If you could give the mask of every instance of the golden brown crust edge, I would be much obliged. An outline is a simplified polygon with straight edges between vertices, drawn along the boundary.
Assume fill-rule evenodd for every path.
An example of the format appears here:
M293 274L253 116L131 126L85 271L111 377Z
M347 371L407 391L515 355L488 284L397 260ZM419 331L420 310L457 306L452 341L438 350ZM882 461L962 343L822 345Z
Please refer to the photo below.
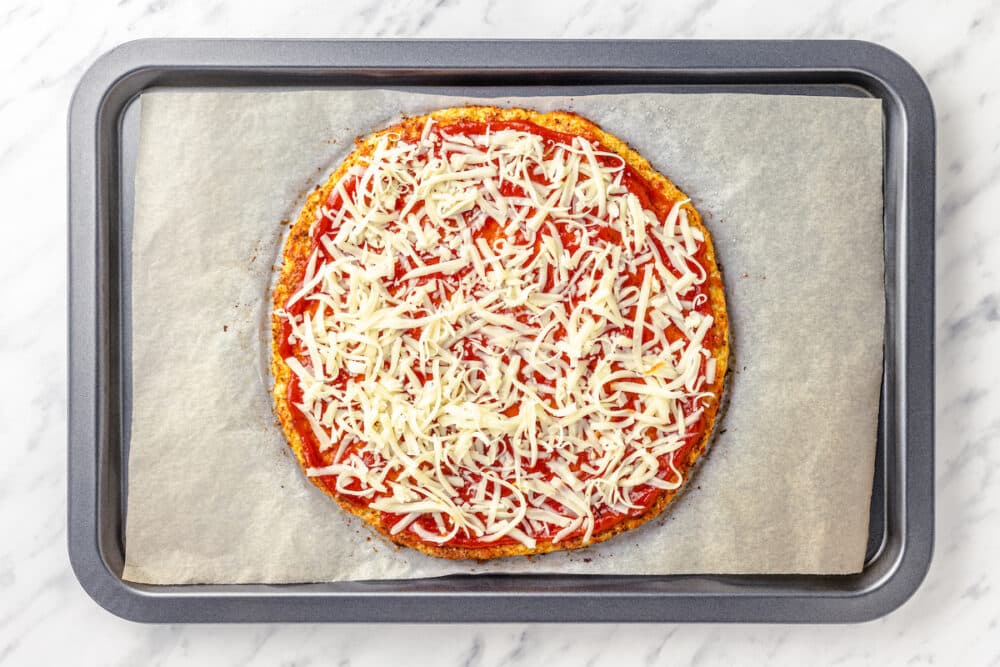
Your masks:
M280 308L294 292L298 263L306 261L310 251L309 230L318 208L350 166L370 152L377 138L393 131L403 138L419 136L428 117L433 117L440 128L466 121L507 121L526 120L548 129L579 135L598 141L609 150L618 154L640 175L672 201L689 198L668 179L652 168L649 162L621 140L576 114L560 111L542 114L531 110L516 108L507 109L490 106L470 106L442 110L411 118L357 141L357 147L335 170L325 184L312 192L291 229L284 248L281 272L273 295L275 309ZM557 543L539 542L533 549L521 544L490 545L479 547L465 547L429 544L406 532L393 535L382 525L380 512L335 495L317 478L307 478L347 511L360 517L393 542L436 557L485 560L502 557L537 554L576 549L598 543L639 526L657 517L688 484L690 471L705 451L714 432L729 359L729 327L724 290L711 236L694 206L689 202L682 207L687 211L689 223L704 233L707 282L715 329L723 342L712 353L716 360L716 379L712 386L705 388L718 398L706 411L707 428L703 437L690 451L687 459L676 466L685 481L680 488L664 492L642 515L628 518L594 535L585 544L582 536ZM272 314L272 371L275 381L273 391L276 411L291 448L303 469L308 468L303 450L305 444L295 427L287 396L287 388L292 372L279 353L282 325L278 317Z

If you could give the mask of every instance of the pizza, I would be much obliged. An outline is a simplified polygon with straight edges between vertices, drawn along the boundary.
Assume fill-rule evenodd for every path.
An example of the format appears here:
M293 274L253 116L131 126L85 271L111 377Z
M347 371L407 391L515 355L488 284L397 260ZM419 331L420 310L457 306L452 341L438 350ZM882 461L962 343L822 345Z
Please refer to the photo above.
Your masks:
M357 141L353 151L310 197L288 233L274 295L272 325L275 408L291 448L312 484L393 541L436 557L486 559L585 547L636 527L661 513L676 496L709 443L718 415L729 355L729 332L723 285L710 234L687 196L624 142L573 113L472 106L412 117Z

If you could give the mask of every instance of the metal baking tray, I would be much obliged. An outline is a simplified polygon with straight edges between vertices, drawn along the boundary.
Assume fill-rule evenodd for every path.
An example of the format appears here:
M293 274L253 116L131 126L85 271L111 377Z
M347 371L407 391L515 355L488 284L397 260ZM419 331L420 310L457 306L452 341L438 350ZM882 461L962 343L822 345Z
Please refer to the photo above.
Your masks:
M80 584L99 604L121 617L148 622L404 621L413 622L524 621L611 621L854 622L876 618L898 607L916 590L928 569L932 553L934 518L933 440L935 131L932 103L923 81L907 62L879 45L852 41L395 41L145 40L124 44L101 57L84 75L73 98L69 116L69 554ZM129 373L129 253L139 94L154 88L221 89L333 88L370 86L494 96L628 92L742 92L875 97L882 100L884 119L886 341L868 555L862 573L846 576L642 576L485 575L413 580L287 585L139 585L122 580L131 380Z

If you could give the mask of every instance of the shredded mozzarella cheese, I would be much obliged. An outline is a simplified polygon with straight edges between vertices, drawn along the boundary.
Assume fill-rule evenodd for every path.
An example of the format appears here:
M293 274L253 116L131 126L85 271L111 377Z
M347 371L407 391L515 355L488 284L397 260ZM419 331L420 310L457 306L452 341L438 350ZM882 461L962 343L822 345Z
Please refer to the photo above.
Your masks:
M428 119L418 140L406 141L395 135L380 136L362 165L343 175L313 228L326 219L329 231L316 237L301 285L276 314L286 321L296 353L285 360L302 392L298 408L330 463L306 472L330 480L337 492L367 500L373 509L397 515L391 533L406 531L440 545L460 535L486 544L504 539L533 547L541 540L591 539L600 515L633 511L636 488L675 489L681 482L672 456L697 430L707 383L715 383L716 361L702 344L714 320L696 310L705 300L706 269L695 258L705 239L677 201L661 221L623 185L624 160L580 136L565 144L528 131L504 129L466 136L447 132Z

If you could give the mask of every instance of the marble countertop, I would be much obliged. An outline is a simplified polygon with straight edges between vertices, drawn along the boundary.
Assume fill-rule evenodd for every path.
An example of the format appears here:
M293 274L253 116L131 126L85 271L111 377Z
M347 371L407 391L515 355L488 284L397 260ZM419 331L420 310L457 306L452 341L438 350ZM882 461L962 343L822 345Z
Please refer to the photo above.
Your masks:
M0 421L5 445L0 475L0 664L207 664L298 665L315 664L560 665L679 664L1000 664L1000 570L994 565L1000 544L1000 392L992 389L1000 356L1000 227L995 220L1000 203L1000 9L996 2L792 1L684 0L668 3L565 1L502 3L450 2L396 4L371 1L347 3L333 11L329 2L199 2L195 0L103 0L96 2L13 0L0 6L0 197L6 211L0 271L0 302L5 303L0 351L6 381L0 384ZM926 581L911 600L886 618L855 626L639 625L350 626L346 625L137 625L109 615L88 598L70 572L66 547L66 221L66 113L76 81L99 54L126 40L151 37L298 37L859 38L883 43L910 60L926 79L935 100L938 126L937 330L937 530L934 561Z

